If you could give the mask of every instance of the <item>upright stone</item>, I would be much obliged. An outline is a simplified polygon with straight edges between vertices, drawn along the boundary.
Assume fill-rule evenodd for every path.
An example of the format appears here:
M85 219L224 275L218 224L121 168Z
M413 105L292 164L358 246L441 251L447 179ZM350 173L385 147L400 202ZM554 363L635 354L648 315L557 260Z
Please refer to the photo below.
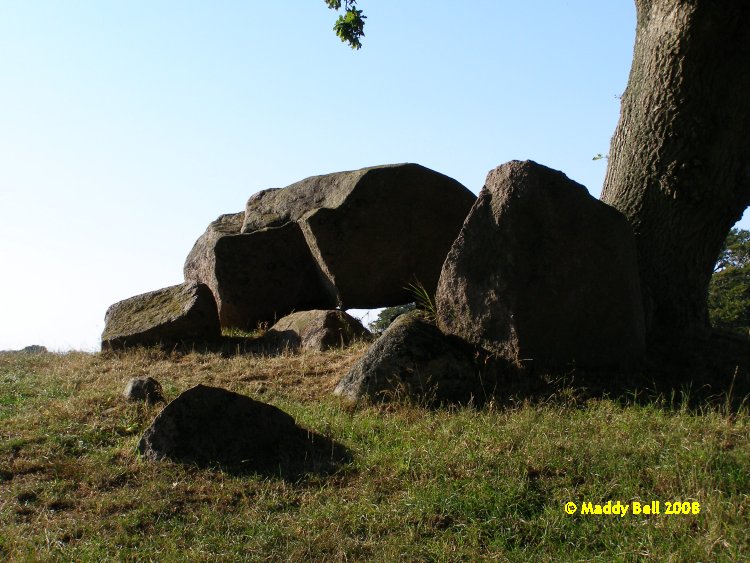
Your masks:
M158 290L126 299L110 306L105 315L105 328L102 335L102 350L115 349L139 345L168 345L212 342L219 339L221 334L216 304L210 289L205 285L194 282L190 282Z
M516 363L540 366L607 366L638 359L644 352L644 323L633 234L625 218L616 210L590 196L584 187L570 180L562 173L529 161L512 161L492 170L443 266L436 297L439 328Z

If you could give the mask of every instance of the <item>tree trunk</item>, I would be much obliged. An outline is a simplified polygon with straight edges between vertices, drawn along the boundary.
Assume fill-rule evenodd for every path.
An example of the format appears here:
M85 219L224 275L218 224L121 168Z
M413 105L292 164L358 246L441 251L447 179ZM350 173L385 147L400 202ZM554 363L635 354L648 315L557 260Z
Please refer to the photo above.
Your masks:
M619 209L629 220L635 232L649 339L653 342L689 337L705 337L709 332L707 305L708 284L724 239L750 202L750 0L636 0L637 27L633 61L627 88L623 96L620 120L612 140L602 200Z

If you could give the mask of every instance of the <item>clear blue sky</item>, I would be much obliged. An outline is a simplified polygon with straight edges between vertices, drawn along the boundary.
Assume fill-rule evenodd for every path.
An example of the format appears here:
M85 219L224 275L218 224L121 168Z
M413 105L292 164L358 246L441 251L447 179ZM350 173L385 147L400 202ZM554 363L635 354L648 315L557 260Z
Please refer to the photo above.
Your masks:
M511 1L360 0L368 17L363 50L356 52L339 42L331 30L335 16L321 0L223 1L3 0L0 11L0 350L41 343L52 349L97 349L106 307L115 301L182 281L182 263L195 240L218 214L241 211L248 196L263 188L280 187L310 175L393 162L418 162L455 178L477 193L488 170L511 159L532 159L563 171L598 196L607 163L591 157L608 150L630 64L636 22L632 1Z

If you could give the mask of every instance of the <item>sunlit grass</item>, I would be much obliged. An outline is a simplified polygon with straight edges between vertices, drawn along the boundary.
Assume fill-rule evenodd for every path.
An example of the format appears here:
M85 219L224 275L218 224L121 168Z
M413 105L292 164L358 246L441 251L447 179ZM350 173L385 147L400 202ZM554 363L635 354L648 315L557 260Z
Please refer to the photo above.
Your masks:
M577 400L573 392L545 402L518 402L514 407L427 409L412 405L353 409L332 396L332 388L366 348L362 344L351 349L317 353L224 357L217 354L168 354L152 350L103 354L1 354L0 364L0 559L23 560L374 560L612 560L733 560L750 555L750 416L721 408L687 409L667 401L637 404L605 399ZM120 395L129 377L149 375L161 381L168 400L197 383L222 386L274 404L293 415L299 424L342 443L352 451L353 461L329 476L311 474L293 481L266 475L245 475L178 464L144 462L134 451L140 435L162 407L127 403ZM690 500L701 503L699 515L619 517L568 515L562 510L565 502L607 502Z

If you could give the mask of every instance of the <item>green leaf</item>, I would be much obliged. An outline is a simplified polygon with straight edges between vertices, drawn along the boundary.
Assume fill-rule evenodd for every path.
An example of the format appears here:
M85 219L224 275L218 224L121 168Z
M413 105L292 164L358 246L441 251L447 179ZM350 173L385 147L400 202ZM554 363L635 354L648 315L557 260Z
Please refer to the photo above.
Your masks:
M736 229L732 229L728 235L721 253L715 267L715 271L710 282L708 303L711 322L714 327L746 334L750 331L750 231Z
M342 42L346 42L354 49L361 49L361 43L360 38L364 36L364 19L366 19L362 11L351 7L346 12L344 15L340 15L335 24L333 29Z

